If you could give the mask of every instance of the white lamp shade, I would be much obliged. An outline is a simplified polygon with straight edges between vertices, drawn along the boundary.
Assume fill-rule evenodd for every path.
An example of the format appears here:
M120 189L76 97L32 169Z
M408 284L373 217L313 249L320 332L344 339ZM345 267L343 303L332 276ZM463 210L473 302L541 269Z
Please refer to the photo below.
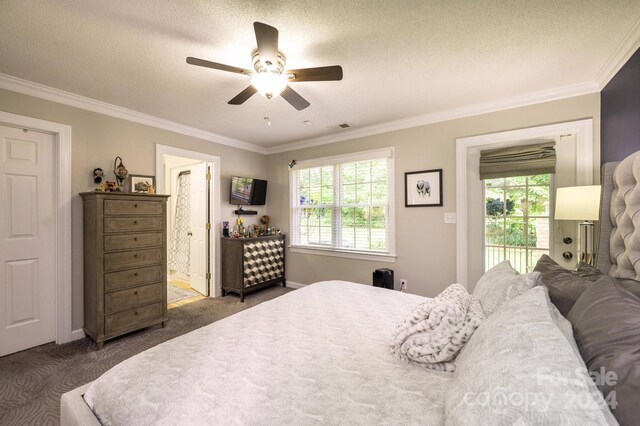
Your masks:
M601 188L598 184L591 186L581 186L558 188L556 197L555 214L555 220L579 220L584 221L595 220L599 220L600 194Z

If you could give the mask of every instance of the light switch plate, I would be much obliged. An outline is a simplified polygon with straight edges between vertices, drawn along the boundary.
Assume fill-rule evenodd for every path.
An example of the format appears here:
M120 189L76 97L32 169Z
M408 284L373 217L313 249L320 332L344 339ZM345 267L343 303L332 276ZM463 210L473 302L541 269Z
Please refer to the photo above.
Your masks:
M444 213L444 223L451 224L457 223L456 222L456 213Z

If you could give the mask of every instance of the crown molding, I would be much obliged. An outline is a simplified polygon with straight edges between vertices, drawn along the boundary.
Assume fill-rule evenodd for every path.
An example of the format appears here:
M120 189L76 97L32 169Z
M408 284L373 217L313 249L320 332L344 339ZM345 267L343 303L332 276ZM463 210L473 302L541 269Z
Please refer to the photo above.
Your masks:
M267 149L267 154L273 154L349 140L421 126L505 110L557 100L598 92L600 88L596 82L589 81L582 83L541 91L504 99L422 115L345 131L340 133L278 145Z
M596 75L595 80L601 90L605 87L623 66L640 47L640 16L636 21L607 61Z
M111 104L75 94L4 74L0 74L0 88L62 104L145 125L201 139L231 147L263 154L267 153L265 148L246 142L196 128Z
M598 92L600 88L596 82L587 82L541 91L519 96L433 113L377 124L358 129L353 129L330 135L282 144L267 148L221 135L114 105L0 73L0 88L125 120L186 135L236 148L268 155L344 141L452 120L562 99Z

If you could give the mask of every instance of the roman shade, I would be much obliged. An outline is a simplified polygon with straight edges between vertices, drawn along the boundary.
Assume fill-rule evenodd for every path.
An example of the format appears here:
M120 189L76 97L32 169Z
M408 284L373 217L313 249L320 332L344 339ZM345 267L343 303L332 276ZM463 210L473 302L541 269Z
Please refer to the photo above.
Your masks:
M498 148L481 151L480 160L480 180L489 179L555 173L556 158L555 145L555 141L547 141L547 142Z

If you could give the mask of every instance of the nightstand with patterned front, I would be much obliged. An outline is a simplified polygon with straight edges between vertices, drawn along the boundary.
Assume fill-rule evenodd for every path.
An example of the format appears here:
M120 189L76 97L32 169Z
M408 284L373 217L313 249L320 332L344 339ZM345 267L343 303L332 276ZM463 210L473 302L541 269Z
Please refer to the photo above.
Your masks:
M242 303L244 300L244 295L253 291L261 289L274 284L281 283L283 287L286 286L285 264L285 235L276 235L252 238L222 238L222 283L223 297L228 292L238 293Z

